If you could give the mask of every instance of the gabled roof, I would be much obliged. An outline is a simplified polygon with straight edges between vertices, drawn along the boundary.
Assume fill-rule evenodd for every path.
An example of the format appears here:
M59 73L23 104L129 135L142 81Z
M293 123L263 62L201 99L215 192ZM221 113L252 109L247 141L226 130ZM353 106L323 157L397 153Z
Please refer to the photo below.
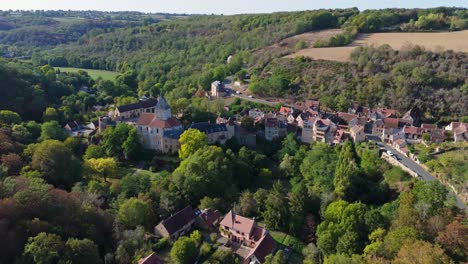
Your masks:
M147 100L138 102L138 103L131 104L119 106L117 108L120 113L121 113L138 109L153 107L157 105L158 101L155 99L152 98Z
M266 256L270 254L275 250L276 246L276 242L267 231L264 235L261 239L257 244L251 251L248 256L247 259L251 257L252 255L256 257L260 263L264 263L265 259Z
M384 118L383 120L385 128L398 128L399 122L400 121L396 118Z
M357 134L362 131L364 131L364 126L360 125L356 125L352 127L351 127L350 131L352 132L350 133Z
M163 264L163 262L156 253L153 253L147 256L148 257L143 258L138 261L138 264Z
M424 129L412 126L406 126L403 128L403 132L406 134L415 135L422 135L424 131L422 130Z
M217 220L221 218L221 213L217 210L211 208L207 208L202 211L199 217L205 222L209 225L213 225Z
M423 123L422 125L421 123L421 128L428 129L437 129L437 125L435 124L431 124Z
M220 223L220 225L227 227L230 229L241 232L241 233L250 234L255 223L255 221L251 219L235 214L232 210L230 210L223 219Z
M196 218L197 216L196 212L200 212L199 211L198 209L193 209L189 206L186 207L170 217L160 222L160 224L164 226L170 236L179 230L188 223Z
M157 116L153 113L141 113L137 122L137 125L146 126L156 128L165 128L176 127L181 125L180 121L172 117L171 118L167 120L162 120L155 117Z
M357 115L343 112L338 112L338 117L349 123L349 122L358 117Z

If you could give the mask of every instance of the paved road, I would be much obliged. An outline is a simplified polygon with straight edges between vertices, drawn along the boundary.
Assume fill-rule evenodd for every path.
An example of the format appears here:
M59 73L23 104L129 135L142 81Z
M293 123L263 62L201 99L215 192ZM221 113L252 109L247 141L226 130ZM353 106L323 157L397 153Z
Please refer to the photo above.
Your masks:
M232 94L232 96L240 98L244 100L250 101L256 103L263 104L271 106L275 106L278 105L278 102L273 102L262 99L254 98L250 98L247 96L240 94Z
M438 180L437 178L432 175L424 169L417 163L411 159L405 156L399 152L395 149L381 142L374 140L372 140L376 142L378 146L386 150L390 150L398 159L398 161L411 170L419 175L421 180L429 181ZM456 198L457 202L457 206L461 209L465 209L465 205L462 201L451 189L447 188L451 194L453 194Z

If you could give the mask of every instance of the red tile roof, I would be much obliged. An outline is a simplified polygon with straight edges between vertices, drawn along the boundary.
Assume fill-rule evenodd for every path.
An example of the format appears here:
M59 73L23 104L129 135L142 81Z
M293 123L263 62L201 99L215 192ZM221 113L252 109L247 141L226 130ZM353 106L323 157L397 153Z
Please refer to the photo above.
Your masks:
M250 234L255 223L254 220L235 214L231 209L228 213L220 223L220 225L224 226L237 231L242 232L240 233Z
M343 112L338 112L338 117L344 120L349 123L349 122L355 118L359 117L358 116L354 114L351 114Z
M260 242L256 245L256 247L252 249L247 258L248 259L253 255L258 259L260 263L264 263L265 259L266 256L270 254L275 250L276 246L276 242L267 231L265 234L262 238Z
M217 210L210 208L206 209L204 209L200 215L200 218L204 221L209 225L213 225L217 220L221 218L221 213Z
M423 129L421 128L416 127L412 126L406 126L403 128L403 132L406 134L415 135L422 135L423 133Z
M399 120L396 118L384 118L383 121L384 123L384 127L387 128L398 128Z
M157 119L154 113L142 113L139 118L137 122L137 125L147 126L157 128L167 128L179 126L181 125L180 121L172 117L170 119L166 120Z
M279 112L282 114L290 114L292 112L292 108L283 106L281 107Z

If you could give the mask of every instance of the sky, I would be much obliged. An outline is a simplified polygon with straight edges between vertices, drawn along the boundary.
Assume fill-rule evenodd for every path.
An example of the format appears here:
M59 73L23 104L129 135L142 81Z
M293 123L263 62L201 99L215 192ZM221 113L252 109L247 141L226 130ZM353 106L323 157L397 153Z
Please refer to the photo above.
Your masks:
M24 10L89 10L112 11L137 11L157 13L157 12L172 13L207 14L227 14L225 15L244 13L267 13L279 11L288 11L305 10L325 8L336 8L357 7L361 10L366 9L375 9L395 7L406 8L422 8L444 6L468 7L468 0L372 0L262 0L0 0L0 10L6 10L11 9L15 10L19 9Z

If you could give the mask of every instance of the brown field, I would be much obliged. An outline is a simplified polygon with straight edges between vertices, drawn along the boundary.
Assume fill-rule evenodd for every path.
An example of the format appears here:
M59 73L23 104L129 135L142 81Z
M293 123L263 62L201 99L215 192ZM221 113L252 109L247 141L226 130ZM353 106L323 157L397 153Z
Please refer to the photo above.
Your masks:
M374 45L379 46L385 44L389 45L395 49L400 49L405 46L412 45L418 45L423 46L427 49L434 51L447 50L453 50L457 52L468 52L468 30L452 32L424 33L382 33L360 34L356 40L348 46L344 47L326 48L312 48L301 50L286 57L292 57L303 56L315 59L342 61L348 61L351 53L354 48L358 46Z

